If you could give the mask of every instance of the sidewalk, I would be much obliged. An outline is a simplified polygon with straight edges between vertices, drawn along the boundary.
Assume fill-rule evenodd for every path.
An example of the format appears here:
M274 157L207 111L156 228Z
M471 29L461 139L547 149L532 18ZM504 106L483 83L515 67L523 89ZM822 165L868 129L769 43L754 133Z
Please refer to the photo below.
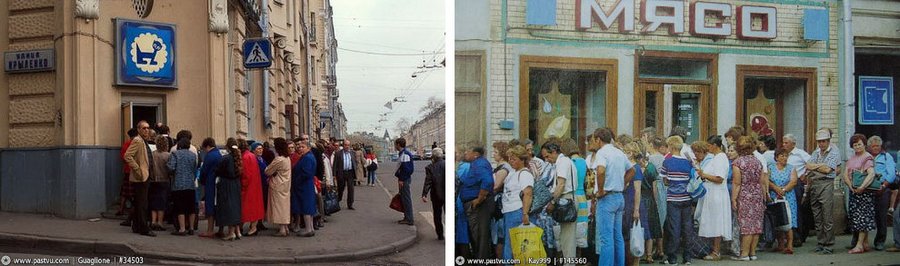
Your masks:
M395 224L402 215L388 208L389 199L382 188L378 187L356 187L354 210L348 210L343 202L341 211L329 217L324 228L316 232L316 237L306 238L294 236L282 238L270 236L276 232L270 229L254 237L245 237L240 240L229 242L195 236L174 236L167 232L157 231L158 237L147 237L131 233L130 227L119 226L121 220L105 219L95 222L83 220L69 220L41 214L0 213L0 250L40 250L69 255L110 255L139 256L153 260L170 260L215 263L290 263L350 261L394 253L409 247L416 242L416 227ZM205 221L200 221L200 230L206 230Z

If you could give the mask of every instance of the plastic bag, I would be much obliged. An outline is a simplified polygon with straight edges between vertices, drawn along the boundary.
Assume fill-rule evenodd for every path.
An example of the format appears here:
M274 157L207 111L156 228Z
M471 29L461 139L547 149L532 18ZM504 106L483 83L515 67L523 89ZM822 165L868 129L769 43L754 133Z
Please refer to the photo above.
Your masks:
M639 220L636 220L631 230L630 241L630 250L631 254L635 257L642 257L644 254L644 244L645 246L644 231Z
M576 246L579 248L588 248L588 226L589 228L588 222L577 222L576 225Z
M542 240L543 230L540 228L533 225L513 227L511 228L509 233L511 249L514 258L519 260L520 264L517 265L524 265L528 263L528 258L537 259L548 257L547 256Z

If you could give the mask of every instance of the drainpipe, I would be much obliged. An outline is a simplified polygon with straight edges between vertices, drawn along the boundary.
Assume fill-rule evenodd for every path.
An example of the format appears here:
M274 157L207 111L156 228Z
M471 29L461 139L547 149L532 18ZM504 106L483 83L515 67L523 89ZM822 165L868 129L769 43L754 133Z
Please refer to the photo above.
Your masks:
M843 132L844 154L844 158L849 158L850 152L853 151L846 140L849 140L855 130L856 112L856 105L854 97L855 95L855 79L854 75L855 69L855 53L852 29L852 10L850 0L844 0L842 3L842 11L843 17L841 21L843 30L842 34L843 54L842 61L843 71L843 94L844 128Z
M272 128L271 121L270 94L269 87L270 83L268 69L262 69L263 91L263 116L264 130ZM268 8L268 0L262 0L262 12L260 22L260 26L262 30L262 34L264 38L269 38L270 34L268 25L269 21ZM269 59L273 61L276 57L273 52L273 56Z

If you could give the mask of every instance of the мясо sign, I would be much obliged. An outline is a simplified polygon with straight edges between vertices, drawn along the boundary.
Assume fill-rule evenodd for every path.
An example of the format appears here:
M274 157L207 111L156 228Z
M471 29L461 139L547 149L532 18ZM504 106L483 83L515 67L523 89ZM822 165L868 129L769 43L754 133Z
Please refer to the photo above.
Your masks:
M176 49L175 34L175 25L122 19L116 19L116 84L134 86L177 87L175 53Z

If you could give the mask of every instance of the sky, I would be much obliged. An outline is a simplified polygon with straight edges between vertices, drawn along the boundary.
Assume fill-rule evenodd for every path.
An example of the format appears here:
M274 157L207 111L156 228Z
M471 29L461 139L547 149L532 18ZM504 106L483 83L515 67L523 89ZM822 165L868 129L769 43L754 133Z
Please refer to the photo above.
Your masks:
M396 122L405 116L412 124L423 116L419 111L430 96L445 101L445 68L438 69L416 74L416 78L411 77L422 65L439 65L445 56L445 5L443 0L332 0L335 35L338 43L337 86L344 111L348 121L348 133L360 131L374 132L378 136L382 136L386 128L393 138L397 136L395 129ZM393 102L393 111L383 106L399 96L405 96L406 102ZM380 115L386 113L386 122L379 122ZM370 53L387 54L391 55L374 55Z

